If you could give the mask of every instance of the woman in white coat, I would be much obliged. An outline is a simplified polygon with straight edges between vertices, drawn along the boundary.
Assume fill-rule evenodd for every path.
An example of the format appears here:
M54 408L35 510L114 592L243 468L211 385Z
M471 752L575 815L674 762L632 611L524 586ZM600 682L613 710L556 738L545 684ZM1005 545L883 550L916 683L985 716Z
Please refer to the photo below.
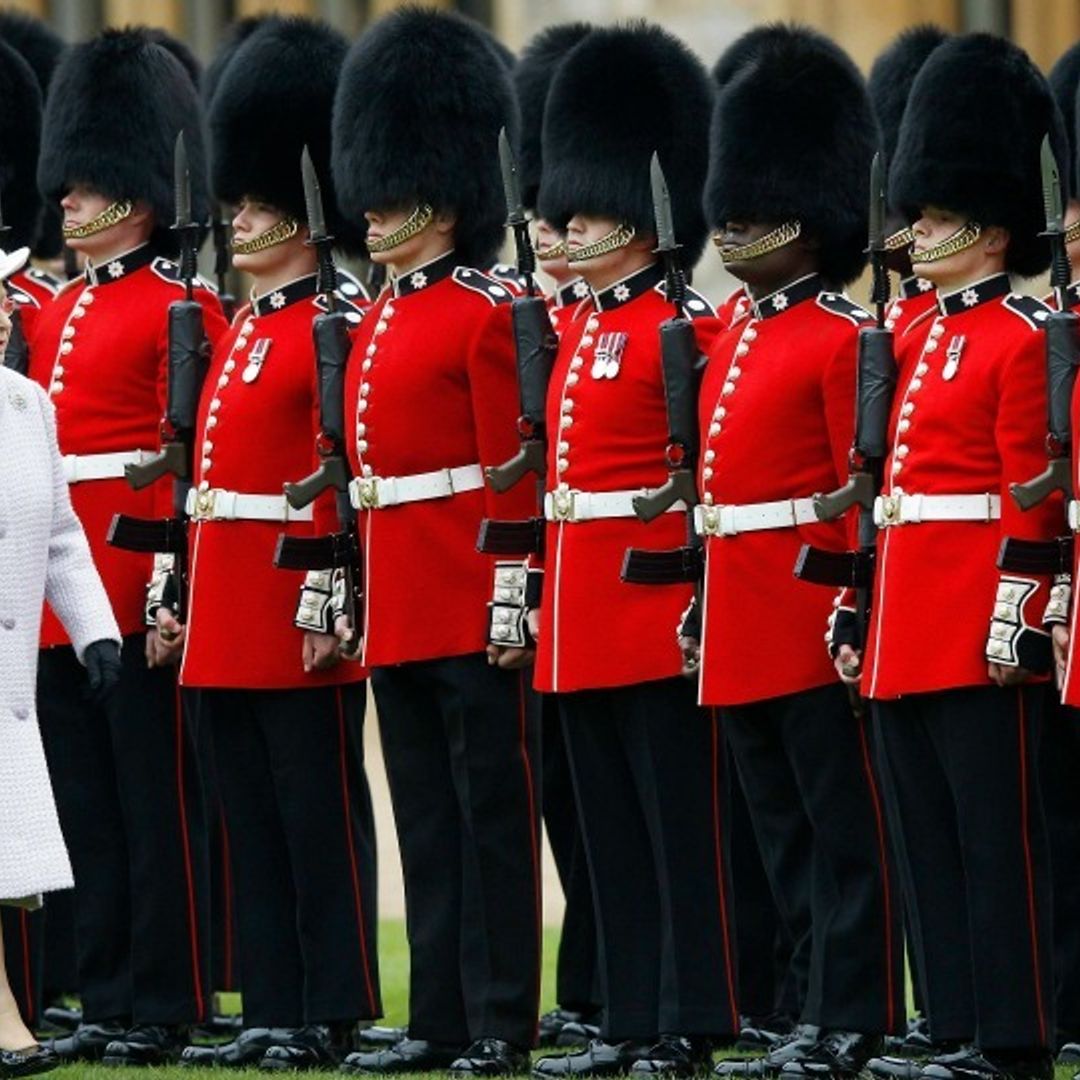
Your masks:
M57 816L36 717L35 686L42 601L46 599L63 622L88 673L91 689L98 694L108 694L118 675L120 635L78 519L72 511L56 439L53 409L41 388L1 365L11 329L11 302L0 284L0 904L38 906L44 893L73 886L72 873ZM0 941L0 1080L45 1071L57 1064L51 1052L38 1046L21 1018L6 975ZM0 251L0 283L4 280L4 255Z

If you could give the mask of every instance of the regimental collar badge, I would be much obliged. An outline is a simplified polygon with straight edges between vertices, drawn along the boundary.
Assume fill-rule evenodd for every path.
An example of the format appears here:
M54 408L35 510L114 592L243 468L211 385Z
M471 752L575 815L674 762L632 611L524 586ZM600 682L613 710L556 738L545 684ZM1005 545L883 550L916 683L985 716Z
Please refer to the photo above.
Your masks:
M391 286L394 297L400 297L417 292L438 282L451 275L457 265L456 252L450 251L427 263L392 279Z
M781 289L753 301L754 314L757 319L766 319L782 313L809 299L816 297L826 286L820 275L810 274L793 282Z
M988 301L1000 298L1010 293L1012 288L1008 274L1000 273L983 279L964 288L938 297L939 310L945 315L956 315L970 310Z
M590 291L586 282L581 277L558 288L555 295L555 307L569 307L573 306L590 295Z
M911 299L923 294L933 289L933 284L925 279L912 275L901 280L899 284L899 293L902 298L907 299Z
M658 263L653 263L594 294L597 307L600 311L612 310L638 297L652 289L664 276L663 267Z
M89 285L98 286L113 283L152 263L156 257L151 245L147 243L120 255L102 264L96 265L88 261L84 270L84 280Z
M257 296L253 293L251 299L251 311L254 316L263 316L282 310L295 302L315 296L317 289L317 280L315 275L307 275L270 292Z

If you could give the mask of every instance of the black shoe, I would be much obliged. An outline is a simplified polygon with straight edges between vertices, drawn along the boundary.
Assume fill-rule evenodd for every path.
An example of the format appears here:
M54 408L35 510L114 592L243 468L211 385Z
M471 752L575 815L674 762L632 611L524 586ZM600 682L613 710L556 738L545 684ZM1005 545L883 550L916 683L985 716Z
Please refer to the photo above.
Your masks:
M647 1077L657 1076L687 1078L709 1073L712 1065L713 1039L701 1036L679 1036L670 1034L664 1036L631 1066L631 1076L643 1080Z
M350 1048L348 1044L352 1026L307 1025L302 1028L287 1030L284 1038L267 1048L258 1066L261 1071L303 1071L336 1067L346 1056Z
M778 1076L786 1064L802 1059L819 1042L820 1030L816 1025L800 1024L789 1035L784 1037L761 1058L751 1059L726 1059L719 1062L713 1071L716 1076L730 1078L734 1080L769 1078Z
M1080 1042L1072 1041L1065 1041L1059 1048L1056 1058L1056 1065L1068 1065L1072 1066L1080 1064Z
M97 1061L101 1059L108 1045L118 1039L123 1038L127 1030L126 1026L111 1022L102 1023L82 1023L71 1034L50 1040L47 1046L63 1063L75 1061Z
M972 1046L953 1053L937 1056L925 1065L920 1074L921 1080L1053 1080L1053 1060L1049 1052L1036 1047L1028 1053L1023 1052L1004 1054L989 1051L981 1052Z
M784 1037L790 1035L794 1028L794 1022L789 1015L781 1013L773 1013L766 1017L756 1018L745 1016L740 1018L740 1030L734 1049L739 1052L767 1051L780 1043Z
M50 1071L58 1066L61 1062L55 1053L47 1047L36 1045L25 1049L16 1051L0 1050L0 1078L6 1080L33 1075Z
M105 1049L102 1061L107 1066L155 1066L176 1063L189 1041L187 1029L176 1026L154 1025L136 1025L128 1030L123 1036L110 1042Z
M557 1042L566 1025L574 1025L576 1030L572 1033L575 1038L581 1037L580 1045L587 1044L588 1039L585 1035L585 1028L591 1025L592 1015L577 1010L556 1008L540 1016L538 1028L539 1037L538 1042L540 1047L551 1047L568 1044ZM568 1045L579 1045L577 1042Z
M82 1022L82 1009L70 1007L60 1004L54 1004L44 1009L42 1016L43 1021L55 1027L68 1032L74 1032Z
M395 1046L409 1035L406 1028L372 1025L359 1030L356 1041L360 1049L373 1048L386 1048Z
M395 1046L378 1050L357 1052L348 1055L340 1067L341 1072L353 1075L375 1074L382 1075L429 1072L446 1069L461 1056L463 1048L459 1045L438 1043L419 1039L404 1038Z
M179 1063L180 1067L248 1067L258 1065L269 1048L286 1043L292 1035L291 1029L257 1027L244 1030L234 1040L214 1046L188 1045L182 1052Z
M817 1080L855 1080L870 1059L881 1054L884 1039L879 1035L870 1035L847 1031L830 1031L823 1035L819 1042L799 1059L788 1062L783 1068L781 1074L784 1079L813 1078Z
M542 1078L587 1077L607 1077L620 1076L629 1073L634 1063L648 1053L651 1044L628 1041L613 1043L597 1038L589 1042L583 1051L563 1056L547 1056L539 1058L533 1065L532 1075Z
M523 1075L528 1073L531 1059L528 1050L502 1039L488 1037L474 1041L450 1066L450 1073L457 1076L502 1076Z
M574 1021L564 1024L556 1039L555 1045L560 1048L571 1049L585 1049L591 1041L600 1038L600 1028L599 1023L583 1019L579 1021ZM593 1017L593 1021L599 1021L599 1015Z
M873 1057L866 1062L866 1070L877 1080L918 1080L925 1063L914 1058L896 1055Z

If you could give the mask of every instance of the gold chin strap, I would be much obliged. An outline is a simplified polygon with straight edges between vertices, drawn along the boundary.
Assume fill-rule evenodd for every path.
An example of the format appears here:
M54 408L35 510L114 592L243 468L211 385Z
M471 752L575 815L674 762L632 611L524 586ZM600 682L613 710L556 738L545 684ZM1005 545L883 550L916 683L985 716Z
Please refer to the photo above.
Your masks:
M546 248L535 248L535 255L538 261L543 262L551 261L567 256L567 249L565 240L561 240Z
M433 208L428 204L420 202L403 224L399 228L376 240L367 240L367 246L370 253L383 253L393 249L424 230L432 222L434 215Z
M1065 232L1065 243L1069 244L1074 242L1080 238L1080 219L1068 227Z
M583 262L615 251L629 244L633 239L637 230L632 226L625 224L619 224L607 234L591 244L572 250L567 249L566 255L568 263L573 264Z
M295 236L299 228L299 221L286 215L277 223L256 236L249 240L238 240L234 238L231 244L232 250L235 255L246 255L260 252L287 241Z
M795 220L786 222L752 242L745 245L723 246L721 233L714 233L712 238L720 253L721 259L724 264L747 261L761 257L791 243L801 235L802 226L800 221Z
M969 248L977 242L981 234L981 224L969 220L950 236L940 243L922 252L911 251L910 260L913 266L935 262L951 256Z
M86 238L104 231L128 217L133 212L133 203L129 200L122 200L114 202L89 221L79 226L63 227L62 232L65 240Z
M914 240L913 230L909 227L897 231L887 237L884 242L884 248L886 252L892 252L901 250L910 247Z

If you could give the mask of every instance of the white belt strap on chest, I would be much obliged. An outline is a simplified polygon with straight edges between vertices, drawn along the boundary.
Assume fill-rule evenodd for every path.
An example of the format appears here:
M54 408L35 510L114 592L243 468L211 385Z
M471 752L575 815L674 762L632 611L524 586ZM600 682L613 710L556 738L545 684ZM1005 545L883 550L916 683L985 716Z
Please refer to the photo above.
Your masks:
M878 496L874 505L874 522L880 528L925 522L989 522L1001 518L1001 500L998 494L984 493L982 494L936 495L907 494Z
M126 465L139 464L154 456L153 451L135 450L118 452L83 455L63 455L62 462L64 479L70 484L89 481L124 478Z
M437 470L431 472L394 477L356 477L349 484L350 502L355 509L371 510L382 509L404 504L447 498L457 494L483 488L483 470L478 463L464 466Z
M633 504L634 498L648 494L646 489L600 492L588 492L575 490L548 492L544 498L544 511L547 521L574 523L590 520L636 517ZM687 506L680 499L664 512L686 512Z
M726 537L742 533L790 528L819 521L810 498L795 499L739 505L698 505L693 513L696 535Z
M300 521L309 522L313 520L313 505L297 510L289 505L284 495L247 494L223 489L211 489L203 491L193 489L188 492L185 511L193 521L231 521L236 520L267 521L283 523Z

